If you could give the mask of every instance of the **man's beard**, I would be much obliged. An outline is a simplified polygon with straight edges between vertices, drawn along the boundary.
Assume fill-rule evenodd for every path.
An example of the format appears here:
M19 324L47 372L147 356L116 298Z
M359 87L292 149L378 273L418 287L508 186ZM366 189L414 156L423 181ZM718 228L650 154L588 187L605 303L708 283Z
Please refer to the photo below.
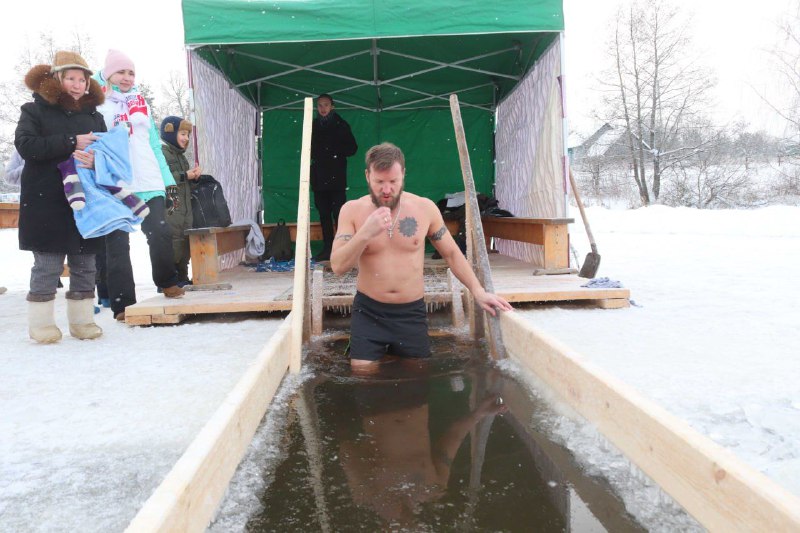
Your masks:
M382 203L382 198L377 195L370 189L370 196L373 203L376 207L388 207L391 211L398 205L401 196L405 188L401 187L400 191L394 196L385 204Z

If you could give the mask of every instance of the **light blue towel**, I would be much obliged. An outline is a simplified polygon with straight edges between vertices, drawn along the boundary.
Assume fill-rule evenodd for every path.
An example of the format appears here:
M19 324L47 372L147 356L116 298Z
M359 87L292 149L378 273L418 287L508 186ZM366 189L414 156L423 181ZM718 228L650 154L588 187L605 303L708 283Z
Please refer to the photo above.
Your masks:
M128 129L122 125L118 125L106 133L94 133L100 138L87 148L95 150L95 169L82 169L89 173L94 172L96 185L122 187L121 181L128 185L133 179L132 169L129 157L129 140Z
M83 238L90 238L104 236L116 230L131 232L135 231L133 226L141 223L143 219L134 215L130 208L126 206L110 192L101 186L119 186L132 181L132 172L129 159L128 130L123 126L118 126L106 133L94 133L100 138L85 149L94 151L95 163L95 170L77 167L79 179L86 195L86 206L82 209L74 212L77 227Z

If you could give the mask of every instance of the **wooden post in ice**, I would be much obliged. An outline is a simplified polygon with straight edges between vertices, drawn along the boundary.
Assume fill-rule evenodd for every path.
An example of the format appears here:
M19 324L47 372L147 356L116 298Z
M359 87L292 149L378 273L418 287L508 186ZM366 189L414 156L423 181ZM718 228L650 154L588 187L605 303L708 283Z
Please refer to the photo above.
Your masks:
M471 214L473 207L469 195L465 193L465 221L466 243L466 254L467 260L472 268L477 272L477 259L475 241L473 237L474 233L474 223ZM467 290L467 310L469 330L474 339L485 337L485 332L484 323L480 315L480 309L476 309L475 301L471 293Z
M457 95L450 94L450 103L463 178L465 187L467 234L468 247L471 240L475 263L475 272L484 289L488 292L494 292L494 288L480 215L467 144ZM491 356L495 359L501 359L505 357L498 317L485 314L486 324L488 331L487 339ZM477 329L479 310L475 309L471 314L476 317L474 321ZM470 317L471 325L474 319Z
M451 302L452 322L453 328L461 328L464 324L464 313L462 297L462 285L449 268L447 270L448 286L451 293Z
M297 225L294 280L292 300L292 333L290 367L291 373L299 373L301 366L302 347L304 338L308 338L310 330L307 312L308 267L309 259L310 189L309 185L310 173L310 159L311 137L313 114L313 101L311 97L305 98L300 165L299 194L297 217Z
M317 336L322 334L323 328L322 319L323 321L323 307L324 285L324 271L322 265L316 265L312 275L313 279L312 288L311 309L312 321L312 335Z

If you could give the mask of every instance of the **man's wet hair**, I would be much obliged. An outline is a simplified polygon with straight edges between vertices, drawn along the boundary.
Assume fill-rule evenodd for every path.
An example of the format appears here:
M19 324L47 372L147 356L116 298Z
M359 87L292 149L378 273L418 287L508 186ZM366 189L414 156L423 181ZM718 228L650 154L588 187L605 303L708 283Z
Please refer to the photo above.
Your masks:
M318 101L323 98L325 98L329 100L331 104L331 105L335 105L334 101L331 95L330 95L326 93L322 93L324 94L320 94L317 98L317 102Z
M389 169L393 166L395 162L399 163L402 169L405 170L405 162L404 155L401 149L392 143L384 142L369 149L366 154L365 161L367 170L375 170L384 171Z

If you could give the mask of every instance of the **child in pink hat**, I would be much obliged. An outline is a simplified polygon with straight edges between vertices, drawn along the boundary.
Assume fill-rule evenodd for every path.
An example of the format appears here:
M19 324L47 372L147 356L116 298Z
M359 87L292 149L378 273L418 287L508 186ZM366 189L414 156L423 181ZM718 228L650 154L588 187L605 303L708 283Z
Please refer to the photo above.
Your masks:
M147 204L149 213L141 225L148 242L154 283L167 298L183 297L184 290L178 286L178 276L173 259L172 238L169 227L165 221L166 203L166 189L177 187L161 150L158 130L153 120L150 107L136 85L136 72L133 60L120 50L108 50L104 66L97 75L106 97L105 103L97 109L102 114L109 129L120 124L127 126L129 133L130 161L133 173L133 178L128 188ZM125 320L125 307L136 303L135 286L129 252L129 235L125 232L113 232L106 237L107 267L107 283L112 311L119 321Z

